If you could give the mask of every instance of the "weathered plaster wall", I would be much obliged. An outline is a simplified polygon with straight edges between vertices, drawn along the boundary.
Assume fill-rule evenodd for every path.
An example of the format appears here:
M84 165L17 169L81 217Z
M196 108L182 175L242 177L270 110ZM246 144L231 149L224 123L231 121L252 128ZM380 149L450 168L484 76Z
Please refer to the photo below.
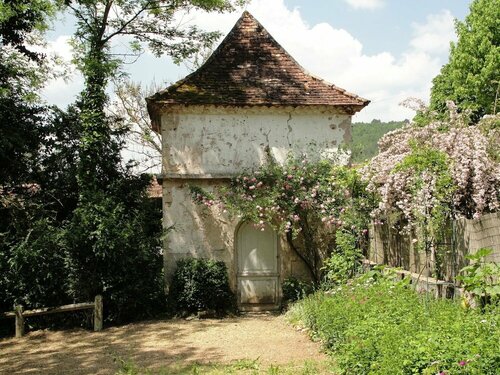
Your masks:
M238 223L238 219L232 219L215 207L208 209L194 204L189 193L189 183L209 189L228 180L219 178L233 176L249 168L255 168L265 162L267 148L279 163L285 160L290 151L298 156L305 152L312 156L331 156L343 142L350 141L351 116L330 109L284 108L249 108L245 109L205 107L174 107L163 114L161 127L163 143L165 179L163 183L164 225L168 230L165 242L165 274L167 285L174 271L177 259L189 256L210 258L226 262L232 287L236 288L235 236ZM279 255L280 279L284 279L293 274L299 277L308 277L307 271L299 258L291 252L283 238L280 238Z
M188 256L221 260L227 264L231 280L234 280L234 273L231 266L233 261L234 231L237 223L215 207L209 209L196 204L192 201L188 185L196 185L208 190L222 181L217 180L202 180L194 181L172 180L164 180L163 185L163 200L164 204L163 217L164 226L167 230L165 242L165 276L168 281L175 270L175 264L178 259Z
M166 174L215 175L229 175L238 173L245 169L257 167L265 161L267 147L278 162L283 161L290 151L298 155L305 152L315 155L329 156L336 152L339 146L350 139L351 116L325 108L313 110L305 108L253 108L243 109L212 107L175 107L162 115L162 132L165 168Z
M164 225L168 231L165 241L164 267L166 280L170 280L175 268L177 260L186 257L206 258L224 261L228 269L231 286L235 291L236 283L235 236L239 222L239 218L232 218L217 207L206 207L195 204L191 198L189 186L194 185L201 187L209 191L218 185L226 183L222 180L212 179L202 180L198 179L186 181L180 180L167 180L163 181L164 201ZM288 247L284 238L279 237L279 264L281 279L294 275L298 277L307 278L308 274L302 262Z

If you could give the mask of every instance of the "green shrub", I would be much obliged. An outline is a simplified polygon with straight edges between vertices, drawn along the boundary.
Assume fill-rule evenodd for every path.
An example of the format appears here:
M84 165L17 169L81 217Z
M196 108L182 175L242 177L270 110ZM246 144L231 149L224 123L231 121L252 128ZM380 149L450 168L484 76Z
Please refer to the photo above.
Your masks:
M331 254L323 263L323 281L322 286L327 288L344 283L355 276L361 269L362 252L357 243L357 238L352 232L344 230L338 230L335 234L335 241L336 245Z
M121 181L112 187L115 192L108 197L96 195L94 205L87 204L76 209L66 231L65 244L67 252L68 290L76 301L92 301L95 295L102 293L104 300L106 322L115 324L152 316L164 310L165 299L163 280L163 258L160 251L161 245L161 207L146 196L146 189L149 179L132 177Z
M500 265L493 262L486 262L484 258L492 253L492 249L483 248L480 249L474 254L465 257L471 261L471 264L461 269L460 274L457 279L461 281L464 289L468 292L472 293L478 301L480 306L483 307L487 304L490 303L494 304L500 302Z
M235 305L235 301L234 296L230 289L226 265L221 261L217 261L206 259L185 258L178 261L176 270L174 274L170 289L169 299L172 306L176 312L182 314L195 313L208 310L213 310L219 314L223 314L234 309Z
M497 374L500 367L500 315L497 307L492 306L483 313L479 310L463 310L457 302L448 300L436 300L416 293L404 283L395 284L383 278L376 282L373 278L362 278L349 285L340 286L329 292L318 292L295 304L289 313L290 318L310 328L314 336L321 340L334 357L340 374Z
M294 277L290 277L285 279L282 284L283 298L285 301L292 302L296 301L305 297L312 293L314 290L313 284L311 282L307 282L298 279Z

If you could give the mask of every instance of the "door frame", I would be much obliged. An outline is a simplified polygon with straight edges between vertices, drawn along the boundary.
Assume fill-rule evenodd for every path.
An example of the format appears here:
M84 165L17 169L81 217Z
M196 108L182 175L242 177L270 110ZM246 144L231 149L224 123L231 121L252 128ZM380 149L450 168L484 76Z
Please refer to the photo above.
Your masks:
M279 233L268 223L266 223L273 232L276 246L276 277L277 281L276 300L276 304L242 304L241 301L240 279L239 258L240 240L239 231L244 224L251 224L251 222L247 220L242 220L236 226L234 234L234 266L236 288L235 286L237 306L239 311L262 311L277 310L281 308L282 292L281 288L282 282L282 274L281 243ZM266 275L261 276L266 278Z

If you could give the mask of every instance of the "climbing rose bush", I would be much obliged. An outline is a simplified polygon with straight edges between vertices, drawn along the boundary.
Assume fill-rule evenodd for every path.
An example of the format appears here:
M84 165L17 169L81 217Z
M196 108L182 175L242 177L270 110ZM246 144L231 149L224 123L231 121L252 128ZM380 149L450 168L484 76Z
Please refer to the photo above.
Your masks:
M192 185L191 190L194 199L197 203L210 207L216 206L234 216L253 222L256 227L263 231L267 222L285 236L289 245L308 266L315 281L320 282L324 260L336 251L349 252L349 259L359 260L361 243L366 241L369 216L374 204L373 196L365 189L366 183L362 182L357 170L343 166L339 166L328 160L312 161L305 157L289 157L283 165L271 160L256 170L246 172L232 179L229 185L218 189L213 194ZM351 240L345 240L346 235Z
M379 154L370 161L362 170L364 180L368 183L367 190L379 194L380 200L379 207L371 214L375 217L392 212L399 212L412 225L425 216L430 216L435 225L442 225L447 218L464 217L478 219L485 213L497 211L499 207L500 181L500 166L498 154L499 145L493 140L498 139L500 115L486 117L475 125L469 125L465 114L458 114L453 103L449 103L450 115L447 121L432 121L426 125L412 123L402 128L386 134L379 142Z

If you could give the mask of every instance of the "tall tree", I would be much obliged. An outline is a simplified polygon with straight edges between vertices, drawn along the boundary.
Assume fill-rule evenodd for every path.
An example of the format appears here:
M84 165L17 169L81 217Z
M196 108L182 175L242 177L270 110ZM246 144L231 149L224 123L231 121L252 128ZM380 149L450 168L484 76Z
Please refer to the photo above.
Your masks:
M46 80L47 76L47 64L44 60L42 55L31 50L29 44L33 45L41 41L35 35L45 30L58 7L54 1L44 0L31 1L25 0L5 0L0 2L0 185L4 190L8 187L19 186L23 183L29 182L31 173L37 159L38 147L42 137L42 127L46 110L38 103L36 93Z
M127 168L121 169L120 152L123 146L123 128L116 125L115 119L107 115L108 98L106 94L106 88L110 80L119 74L122 63L130 54L139 55L144 48L148 48L157 55L167 54L179 61L195 53L201 48L210 44L218 38L219 32L204 32L194 26L179 26L181 15L195 9L223 12L232 8L231 0L67 0L66 4L77 20L77 29L74 37L75 59L84 77L85 87L81 95L81 138L79 150L79 164L77 169L79 201L69 226L67 240L70 276L70 289L75 298L88 299L99 293L103 293L112 312L110 318L118 320L134 316L134 311L141 310L141 306L156 304L161 293L161 256L158 249L160 243L156 228L151 225L152 219L147 217L145 188L150 180L133 176ZM129 50L124 53L114 47L117 39L129 43Z
M431 93L431 109L443 114L447 112L446 101L453 100L460 110L472 110L472 120L475 122L485 114L492 114L499 109L495 104L498 99L499 92L500 70L500 0L474 0L470 7L470 13L463 22L456 21L456 31L459 39L456 44L452 43L449 62L443 67L440 73L433 81L433 87Z
M109 80L119 69L124 55L113 51L113 40L123 37L128 38L130 47L129 53L138 53L147 46L155 55L168 54L178 61L190 56L201 48L213 43L220 34L216 32L203 32L195 26L183 27L178 25L180 12L186 13L193 9L222 12L232 8L231 0L96 0L90 1L70 0L65 3L77 19L77 28L75 39L78 54L76 58L85 80L85 88L82 94L82 143L80 153L81 162L78 174L82 201L95 196L95 191L104 192L117 175L117 167L120 157L119 148L113 140L113 132L105 113L107 98L105 90Z

